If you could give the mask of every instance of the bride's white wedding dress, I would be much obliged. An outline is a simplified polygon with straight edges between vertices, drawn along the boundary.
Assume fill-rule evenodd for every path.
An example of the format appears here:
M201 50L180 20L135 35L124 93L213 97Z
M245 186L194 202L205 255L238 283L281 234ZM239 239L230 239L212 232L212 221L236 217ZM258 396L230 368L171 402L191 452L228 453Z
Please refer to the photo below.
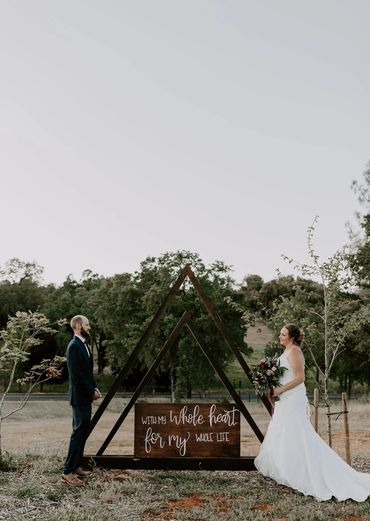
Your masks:
M359 502L365 501L370 494L370 474L362 473L356 471L346 463L327 445L315 431L309 418L309 407L304 382L296 387L279 395L280 399L275 405L275 410L259 453L255 460L255 466L262 474L271 478L277 482L297 490L306 495L310 495L321 501L330 499L334 496L338 500L352 499ZM288 383L293 377L293 372L289 361L284 352L280 357L280 363L286 370L280 380L281 385Z

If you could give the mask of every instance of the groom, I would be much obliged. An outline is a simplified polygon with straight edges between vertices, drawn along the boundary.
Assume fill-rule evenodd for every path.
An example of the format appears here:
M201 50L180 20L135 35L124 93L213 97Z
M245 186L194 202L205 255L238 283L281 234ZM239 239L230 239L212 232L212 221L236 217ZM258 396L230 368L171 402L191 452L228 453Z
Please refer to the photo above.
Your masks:
M88 344L90 328L89 320L85 316L77 315L71 319L70 325L74 332L74 337L70 342L67 349L67 363L69 375L69 397L72 408L73 416L73 431L71 435L68 452L62 476L62 480L70 486L81 486L84 482L79 478L88 476L89 472L83 470L80 466L88 433L89 425L92 412L92 401L101 398L101 394L96 385L93 375L93 358Z

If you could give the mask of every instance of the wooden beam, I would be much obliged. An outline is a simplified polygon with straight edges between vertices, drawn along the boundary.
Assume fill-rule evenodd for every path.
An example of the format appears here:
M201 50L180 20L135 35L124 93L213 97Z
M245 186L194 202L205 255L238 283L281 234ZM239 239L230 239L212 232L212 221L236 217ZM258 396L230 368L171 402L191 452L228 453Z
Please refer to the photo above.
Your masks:
M253 419L243 402L224 372L209 348L206 345L201 334L193 322L189 319L187 326L193 337L207 358L224 385L234 400L238 408L245 418L260 441L263 442L264 436Z
M125 365L122 369L100 405L94 415L90 423L89 434L90 435L121 384L124 378L132 368L136 362L141 351L146 344L163 317L167 309L171 304L182 284L186 276L186 269L184 268L152 320L129 357Z
M82 466L94 465L109 469L122 469L163 470L218 470L251 471L256 470L254 464L254 457L227 458L228 459L216 458L143 458L134 458L133 456L111 455L104 455L100 456L92 455L85 455L82 461Z
M226 329L217 311L199 283L190 266L186 266L185 270L187 275L191 281L208 313L214 322L229 348L235 356L243 370L249 379L251 383L253 383L252 372L242 355L237 345ZM261 400L271 416L273 408L269 400L265 396L261 396Z
M109 468L158 468L204 470L228 469L233 470L254 470L254 457L242 458L150 458L137 459L130 456L106 456L102 454L123 422L145 386L154 373L166 351L174 344L182 328L187 325L192 335L224 384L240 410L261 442L263 440L263 436L238 394L224 373L210 349L206 346L196 326L191 322L189 313L185 312L179 321L140 383L132 397L96 455L84 457L84 462L88 463L89 459L93 458L97 464ZM186 266L182 271L141 338L130 355L128 360L91 420L89 434L91 433L124 379L136 362L141 351L145 346L177 294L185 278L188 277L196 290L201 301L226 343L239 362L246 375L251 380L252 374L237 345L227 331L216 310L193 273L190 266ZM269 401L263 397L262 401L271 414L272 409Z
M97 453L98 456L102 455L121 425L141 393L145 386L152 376L162 359L164 355L171 347L180 333L182 329L189 319L189 315L188 312L184 312L182 316L178 322L150 367L142 379L128 403Z

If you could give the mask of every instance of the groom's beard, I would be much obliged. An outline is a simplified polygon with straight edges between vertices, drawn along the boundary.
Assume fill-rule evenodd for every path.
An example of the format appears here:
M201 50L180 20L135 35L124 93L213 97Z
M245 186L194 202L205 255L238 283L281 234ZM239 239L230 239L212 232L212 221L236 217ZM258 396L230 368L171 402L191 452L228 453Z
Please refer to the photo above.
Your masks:
M86 343L90 343L89 342L91 338L90 335L83 327L82 325L81 330L81 336L85 339Z

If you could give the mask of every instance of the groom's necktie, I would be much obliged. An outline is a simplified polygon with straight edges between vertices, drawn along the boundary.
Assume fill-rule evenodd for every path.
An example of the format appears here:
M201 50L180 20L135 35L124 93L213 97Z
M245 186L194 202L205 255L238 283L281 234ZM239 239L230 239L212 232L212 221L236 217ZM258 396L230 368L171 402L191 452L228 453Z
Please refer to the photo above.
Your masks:
M91 352L89 347L87 343L85 341L84 344L87 351L89 357L91 357Z

